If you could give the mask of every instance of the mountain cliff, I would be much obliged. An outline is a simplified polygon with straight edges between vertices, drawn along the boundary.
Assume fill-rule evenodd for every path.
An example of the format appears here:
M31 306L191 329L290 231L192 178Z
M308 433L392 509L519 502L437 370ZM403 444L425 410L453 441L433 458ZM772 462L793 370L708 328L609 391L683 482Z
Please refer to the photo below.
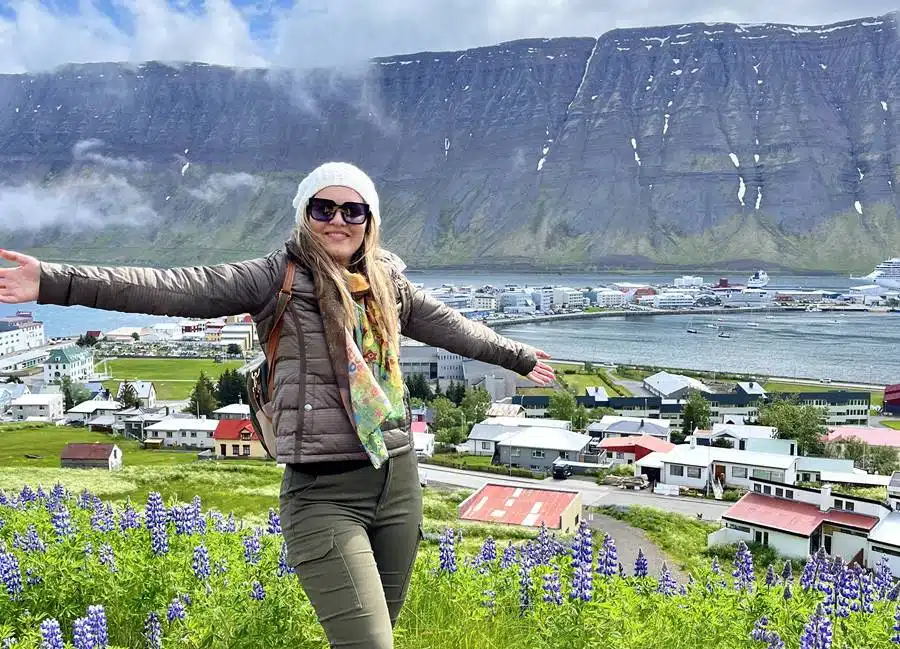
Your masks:
M195 64L78 64L36 75L0 75L0 240L51 259L164 264L232 260L265 253L284 239L294 221L290 202L298 180L316 164L333 158L354 161L375 177L382 196L386 243L412 266L630 267L770 265L802 270L864 270L900 249L900 42L896 14L819 27L777 25L693 24L613 31L596 38L525 40L457 52L430 52L372 60L365 69L349 72L234 69Z

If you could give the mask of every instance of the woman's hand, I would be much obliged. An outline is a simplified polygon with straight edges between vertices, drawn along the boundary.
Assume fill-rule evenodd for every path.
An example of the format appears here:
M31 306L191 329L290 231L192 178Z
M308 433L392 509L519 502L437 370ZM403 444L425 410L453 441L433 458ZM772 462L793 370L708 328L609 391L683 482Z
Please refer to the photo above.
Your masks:
M547 386L552 384L555 380L555 373L553 367L539 359L549 359L550 355L543 351L537 349L536 355L539 360L535 367L527 376L528 379L540 386Z
M0 249L0 258L15 263L16 267L8 268L0 268L0 303L14 304L38 300L41 274L39 259L11 251Z

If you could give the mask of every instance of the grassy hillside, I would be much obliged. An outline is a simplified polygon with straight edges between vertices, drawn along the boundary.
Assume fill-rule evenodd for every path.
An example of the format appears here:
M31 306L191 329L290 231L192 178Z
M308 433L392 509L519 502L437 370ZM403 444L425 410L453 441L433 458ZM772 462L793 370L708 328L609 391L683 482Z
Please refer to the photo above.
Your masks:
M213 359L143 358L117 358L108 362L109 373L113 376L112 380L104 381L104 386L115 393L121 380L141 380L154 382L157 393L157 398L161 400L181 400L189 398L193 386L202 371L215 380L227 369L236 369L243 365L243 361L228 361L217 363Z

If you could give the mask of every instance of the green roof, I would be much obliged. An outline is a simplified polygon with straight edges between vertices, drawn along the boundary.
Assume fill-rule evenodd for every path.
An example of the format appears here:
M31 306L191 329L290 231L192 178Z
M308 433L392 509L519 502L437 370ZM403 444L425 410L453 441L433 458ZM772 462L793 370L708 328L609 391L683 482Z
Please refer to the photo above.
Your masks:
M92 352L88 350L75 346L70 346L65 348L55 349L50 351L47 362L51 363L72 364L86 357L92 356Z

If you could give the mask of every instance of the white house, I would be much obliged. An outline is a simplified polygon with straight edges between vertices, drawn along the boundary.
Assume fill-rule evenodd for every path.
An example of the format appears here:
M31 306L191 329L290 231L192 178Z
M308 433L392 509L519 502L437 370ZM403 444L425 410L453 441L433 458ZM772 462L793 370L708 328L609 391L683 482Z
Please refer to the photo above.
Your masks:
M148 408L152 408L156 407L157 400L157 396L154 384L149 381L136 381L131 381L121 382L118 387L116 395L116 399L121 399L126 385L131 385L135 391L137 397L141 403L141 407Z
M669 441L671 424L670 420L612 415L604 415L599 422L593 422L588 425L587 432L590 436L604 439L612 437L635 436L647 435Z
M64 413L64 397L62 393L47 393L45 394L25 394L11 401L9 409L16 420L31 420L52 422L62 418Z
M249 419L250 415L250 407L248 404L238 403L224 406L216 410L212 413L214 419L225 420L238 420Z
M414 426L413 435L416 454L418 458L429 458L434 454L435 440L435 435L427 431L417 430ZM424 424L424 422L415 422L417 423Z
M66 412L66 419L69 423L84 425L89 421L100 415L111 414L123 408L119 402L107 400L95 400L91 399L80 403L74 406ZM113 424L114 418L111 422Z
M44 364L44 383L60 383L63 378L67 377L76 382L87 382L94 374L93 350L88 347L84 348L73 345L51 350Z
M596 292L595 297L595 302L597 306L605 308L614 308L624 306L626 299L625 293L612 289L601 289Z
M789 455L797 455L797 446L795 440L785 439L776 439L777 429L773 427L749 425L740 425L715 423L710 430L695 430L692 436L697 445L709 446L715 444L729 443L731 447L740 450L744 450L769 453L781 453Z
M731 486L749 489L753 478L791 484L796 481L796 467L798 457L773 453L763 453L708 446L694 446L690 444L681 444L662 456L660 479L662 483L698 489L704 489L713 481L725 487Z
M535 427L519 427L513 434L496 441L499 463L506 466L526 468L536 471L549 471L557 459L580 462L591 439L588 435L558 428Z
M643 387L651 393L664 399L678 399L685 398L691 390L709 393L713 392L710 388L698 380L690 377L662 371L643 379Z
M205 449L214 449L215 443L213 435L220 420L215 419L178 417L169 417L157 423L144 427L144 433L147 439L161 439L165 447L176 447L181 446Z

